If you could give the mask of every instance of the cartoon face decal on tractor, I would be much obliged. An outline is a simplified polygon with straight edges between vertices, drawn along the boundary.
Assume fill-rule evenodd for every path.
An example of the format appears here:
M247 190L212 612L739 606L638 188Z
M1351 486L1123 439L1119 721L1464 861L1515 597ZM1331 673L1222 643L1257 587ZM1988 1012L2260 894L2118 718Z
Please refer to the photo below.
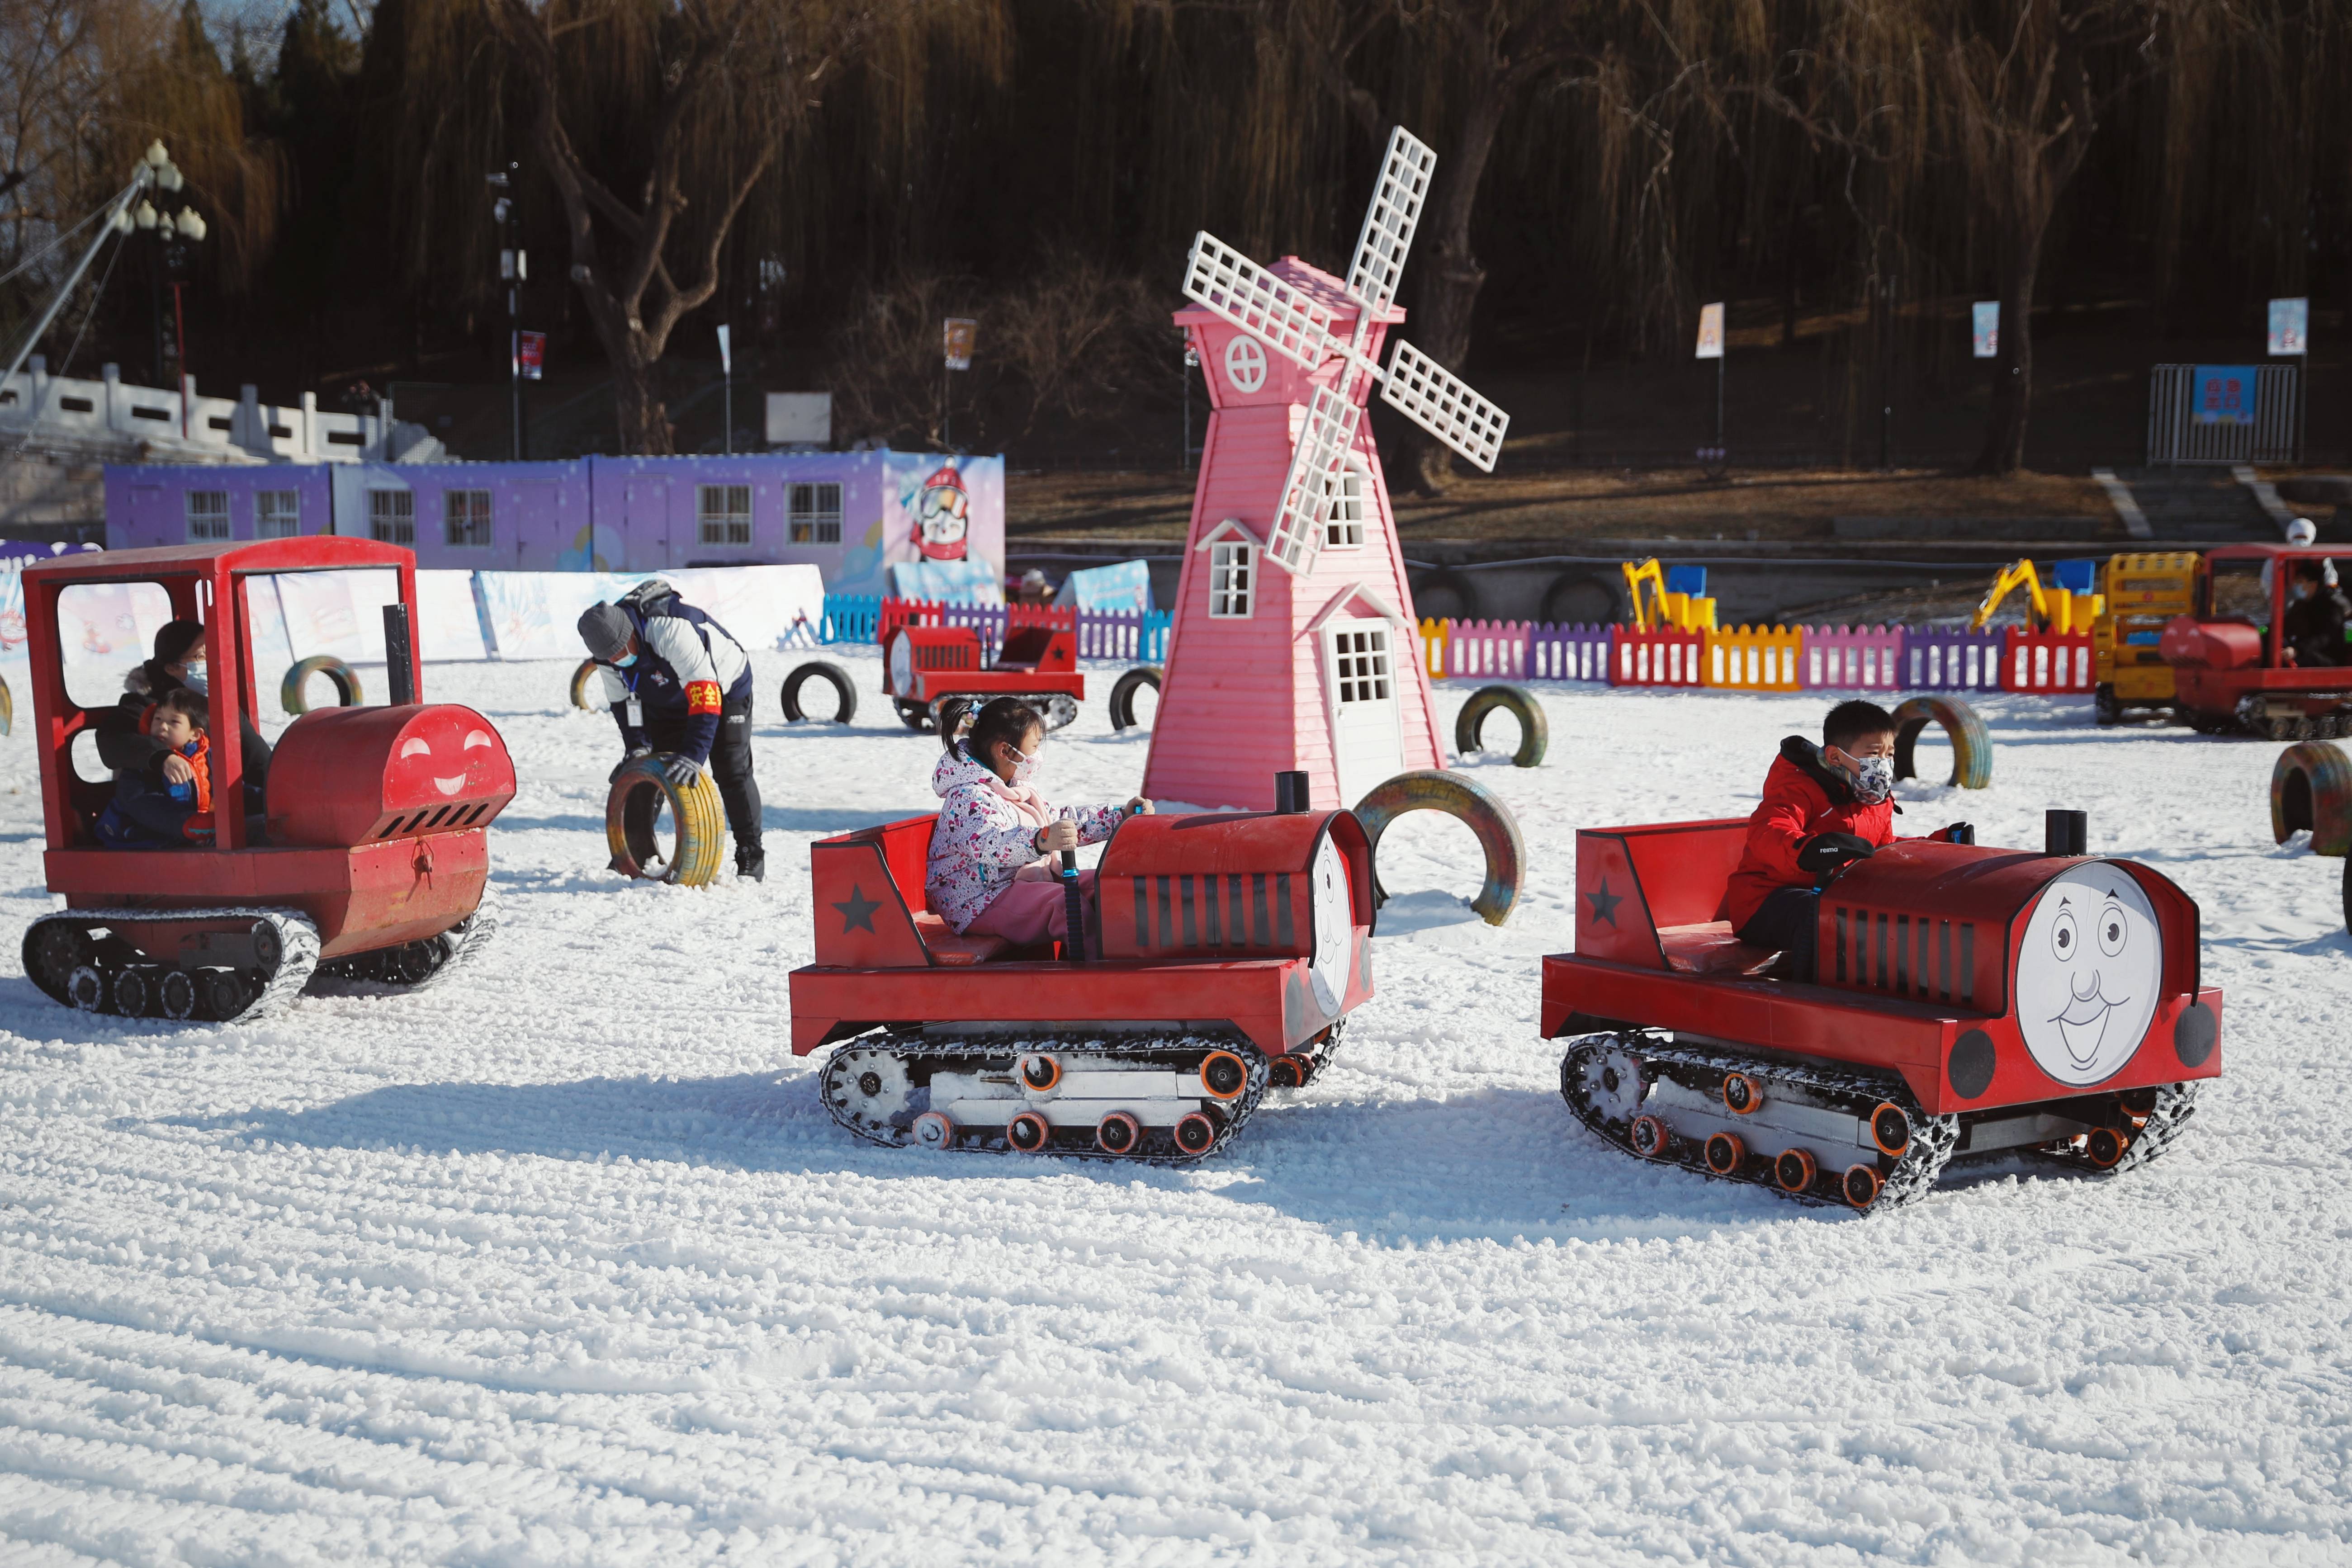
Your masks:
M2157 1007L2162 974L2162 939L2153 905L2133 875L2111 862L2091 862L2072 868L2047 884L2028 920L2016 970L2017 1016L2021 1032L2036 1064L2055 1081L2078 1088L2113 1077L2138 1050Z
M966 557L971 500L957 469L945 464L926 480L918 499L914 543L921 558L954 561Z
M421 808L460 798L471 798L513 788L511 767L499 742L469 710L450 706L424 708L410 721L386 766L384 792L387 807Z

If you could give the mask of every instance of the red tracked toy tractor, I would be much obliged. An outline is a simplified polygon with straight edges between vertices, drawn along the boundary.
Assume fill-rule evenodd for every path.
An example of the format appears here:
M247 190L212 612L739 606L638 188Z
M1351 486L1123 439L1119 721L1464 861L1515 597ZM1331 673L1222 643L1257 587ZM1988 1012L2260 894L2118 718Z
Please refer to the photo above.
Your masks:
M1303 810L1131 817L1118 827L1100 860L1096 915L1076 956L956 934L925 905L925 867L935 817L918 817L825 839L812 846L816 961L790 975L793 1053L844 1040L821 1074L821 1093L833 1117L858 1137L884 1145L1065 1154L1167 1163L1195 1161L1221 1148L1270 1088L1302 1086L1336 1050L1347 1016L1372 995L1369 943L1374 923L1369 841L1351 812Z
M2196 566L2191 613L2168 622L2160 634L2158 653L2173 669L2179 715L2206 734L2246 733L2287 741L2352 735L2352 643L2334 655L2345 664L2299 666L2284 642L2284 621L2295 563L2325 561L2333 552L2317 547L2242 545L2210 549Z
M951 697L963 696L982 703L1005 695L1019 697L1037 712L1049 731L1074 722L1085 693L1085 678L1077 670L1076 632L1039 625L1006 627L1003 646L993 664L984 664L979 632L971 627L886 621L879 637L884 650L884 688L909 728L936 730L940 707Z
M1745 840L1746 819L1588 830L1578 837L1577 951L1545 958L1541 1019L1546 1038L1571 1037L1562 1065L1562 1093L1580 1121L1621 1149L1716 1176L1771 1186L1795 1197L1870 1209L1924 1197L1953 1155L2028 1149L2088 1171L2124 1172L2160 1155L2190 1114L2199 1081L2220 1075L2220 990L2201 985L2198 906L2168 880L2142 863L2084 855L2081 813L2052 812L2051 846L2042 853L1925 841L1902 841L1848 868L1820 897L1817 984L1766 978L1773 955L1738 942L1718 912Z
M412 988L439 977L487 942L488 824L515 793L514 768L494 727L471 708L417 703L421 672L408 631L416 601L414 553L374 541L318 536L71 556L27 567L23 579L47 833L47 883L68 905L28 926L22 947L26 974L51 998L84 1010L220 1020L257 1016L299 992L322 961L338 973ZM91 756L78 770L74 742L110 711L112 692L84 691L86 708L68 692L59 643L60 616L77 589L100 594L141 584L168 595L171 616L204 623L209 667L213 843L200 847L132 851L100 847L92 828L113 791ZM267 779L265 845L248 843L238 726L257 709L249 589L272 574L394 568L400 605L385 618L394 706L329 708L299 716L277 742Z

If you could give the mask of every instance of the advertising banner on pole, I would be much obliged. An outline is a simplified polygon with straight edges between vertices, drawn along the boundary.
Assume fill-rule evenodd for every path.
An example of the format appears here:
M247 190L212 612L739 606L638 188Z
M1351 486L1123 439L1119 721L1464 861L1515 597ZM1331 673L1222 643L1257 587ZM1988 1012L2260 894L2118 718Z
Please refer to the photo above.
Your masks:
M2191 394L2191 420L2200 424L2252 424L2255 423L2256 400L2256 368L2250 365L2198 365Z
M518 371L522 379L541 380L546 336L543 332L522 331L519 333Z
M1972 356L1978 359L1998 358L1999 301L1973 301L1971 308Z
M966 372L970 370L975 345L977 323L975 319L950 318L944 321L944 350L946 369Z
M1698 333L1695 357L1701 360L1721 360L1724 356L1724 306L1720 301L1703 306L1699 321Z
M2279 298L2268 301L2267 354L2273 357L2296 356L2307 353L2308 298Z

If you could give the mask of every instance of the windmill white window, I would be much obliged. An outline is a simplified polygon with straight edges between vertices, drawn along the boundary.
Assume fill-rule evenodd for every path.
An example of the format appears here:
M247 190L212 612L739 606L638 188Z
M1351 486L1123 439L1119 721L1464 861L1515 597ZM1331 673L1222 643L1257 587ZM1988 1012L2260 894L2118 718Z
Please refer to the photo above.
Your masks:
M1392 134L1343 288L1358 308L1351 337L1336 336L1334 310L1203 230L1198 234L1188 257L1182 288L1188 298L1309 372L1322 374L1335 359L1344 361L1333 386L1319 387L1295 444L1278 508L1266 535L1265 554L1288 571L1306 572L1329 539L1323 517L1328 479L1340 469L1354 444L1366 382L1378 381L1385 401L1485 472L1491 472L1508 424L1507 415L1411 344L1399 340L1384 370L1368 349L1375 321L1387 319L1428 193L1436 155L1401 126Z
M1213 618L1248 618L1251 614L1252 585L1255 550L1246 541L1221 540L1210 546L1210 613Z
M1325 548L1343 549L1360 548L1364 542L1367 514L1368 476L1360 464L1351 459L1342 469L1326 477Z
M215 490L193 490L185 493L187 537L190 541L212 541L227 540L231 538L226 491Z
M257 491L256 495L256 538L292 538L299 535L299 491L291 489Z

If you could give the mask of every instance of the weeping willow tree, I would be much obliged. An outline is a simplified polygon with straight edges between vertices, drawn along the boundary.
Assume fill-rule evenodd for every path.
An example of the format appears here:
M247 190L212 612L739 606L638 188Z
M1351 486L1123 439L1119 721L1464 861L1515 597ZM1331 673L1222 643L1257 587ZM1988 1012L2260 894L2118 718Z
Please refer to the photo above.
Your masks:
M993 0L404 0L396 17L404 82L395 141L427 173L406 199L440 220L416 235L416 276L438 269L431 247L459 234L472 249L489 248L483 173L522 153L561 201L568 276L610 364L623 449L648 455L674 450L658 371L676 327L720 288L727 245L750 203L785 200L790 149L832 87L855 68L890 88L900 137L920 135L923 74L940 38L984 59L1002 47Z

